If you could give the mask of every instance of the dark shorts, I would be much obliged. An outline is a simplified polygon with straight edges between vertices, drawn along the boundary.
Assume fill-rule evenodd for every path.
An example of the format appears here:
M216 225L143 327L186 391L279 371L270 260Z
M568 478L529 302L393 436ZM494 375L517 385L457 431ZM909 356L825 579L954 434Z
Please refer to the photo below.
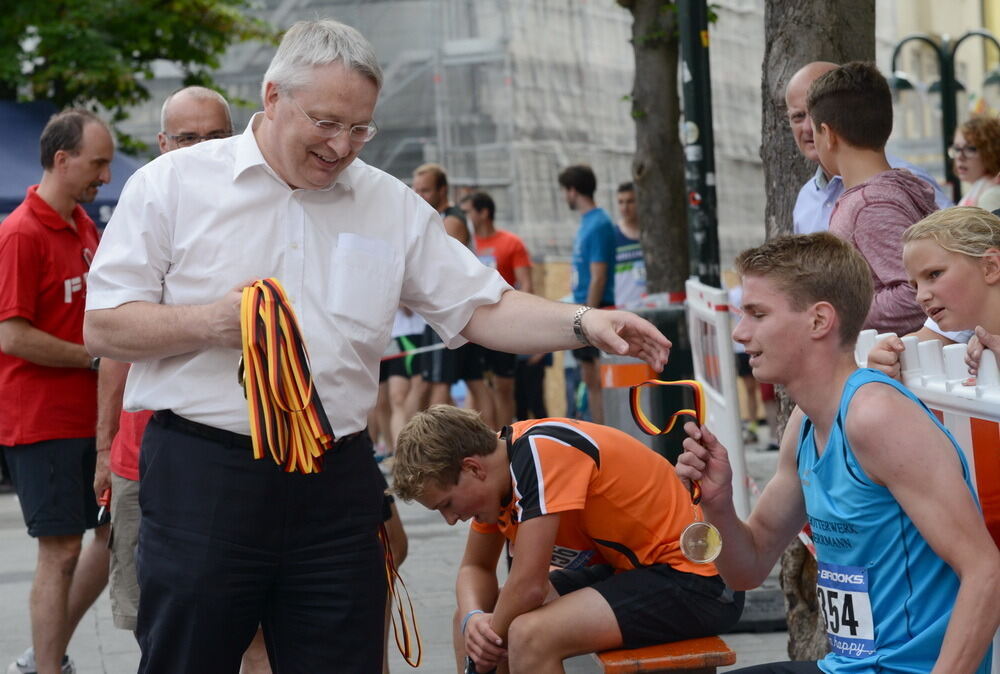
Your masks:
M579 362L591 362L596 360L600 357L601 353L597 347L591 346L584 346L572 350L574 358Z
M514 378L517 366L517 355L500 351L489 349L484 347L480 347L483 359L484 370L491 372L497 377Z
M96 526L98 507L93 489L96 461L95 438L72 438L51 440L25 445L4 448L13 483L17 492L28 534L33 537L78 535Z
M456 349L450 349L444 348L424 353L422 373L424 379L429 382L453 384L460 380L468 381L483 379L483 348L475 344L468 343ZM429 325L424 332L424 342L426 346L443 343L441 339Z
M719 576L705 577L677 570L667 565L644 567L615 574L613 568L607 565L597 565L580 569L551 571L549 578L560 596L585 587L592 587L607 601L614 613L623 637L622 648L634 648L661 643L715 635L728 630L739 621L744 601L744 593L729 590Z
M383 382L394 376L409 378L420 373L422 366L422 354L415 354L382 361L380 364L379 381ZM392 338L400 352L407 352L423 346L424 341L423 334L415 334Z
M822 674L822 670L818 666L817 661L787 661L785 662L778 662L759 665L734 670L729 674Z
M743 377L752 376L752 369L749 364L749 355L745 353L736 353L735 356L737 372L738 376Z

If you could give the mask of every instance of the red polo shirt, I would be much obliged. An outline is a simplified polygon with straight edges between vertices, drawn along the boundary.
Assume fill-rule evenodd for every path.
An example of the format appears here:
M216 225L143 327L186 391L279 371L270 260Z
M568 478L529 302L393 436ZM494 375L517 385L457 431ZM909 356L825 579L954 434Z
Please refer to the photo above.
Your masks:
M110 467L113 473L127 479L135 481L139 481L139 470L138 465L143 433L154 412L146 410L135 412L130 412L123 410L120 415L119 431L113 440L110 452Z
M76 230L62 219L37 193L37 185L28 189L25 200L0 224L0 321L17 317L25 319L36 328L65 341L83 345L82 327L85 309L86 279L91 260L98 244L98 234L93 222L78 204L72 212ZM96 421L96 373L88 369L46 367L0 352L0 445L14 446L54 439L94 437Z

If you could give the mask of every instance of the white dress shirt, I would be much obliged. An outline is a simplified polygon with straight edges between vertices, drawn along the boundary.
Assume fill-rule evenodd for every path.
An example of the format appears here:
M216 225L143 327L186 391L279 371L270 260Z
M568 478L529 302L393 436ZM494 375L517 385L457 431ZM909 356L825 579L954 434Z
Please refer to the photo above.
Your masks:
M452 348L467 341L459 335L478 306L495 303L510 288L495 271L484 266L469 250L447 235L436 211L401 182L357 159L341 173L334 184L323 190L291 189L266 162L253 135L258 113L242 135L201 144L162 155L135 173L128 181L93 262L88 279L87 310L113 308L132 301L185 305L211 303L240 283L275 276L283 285L301 325L316 386L337 437L363 429L377 393L379 362L389 339L395 313L400 301L421 314ZM239 350L217 348L134 364L129 373L124 402L127 409L168 409L187 419L248 435L248 406L236 378Z

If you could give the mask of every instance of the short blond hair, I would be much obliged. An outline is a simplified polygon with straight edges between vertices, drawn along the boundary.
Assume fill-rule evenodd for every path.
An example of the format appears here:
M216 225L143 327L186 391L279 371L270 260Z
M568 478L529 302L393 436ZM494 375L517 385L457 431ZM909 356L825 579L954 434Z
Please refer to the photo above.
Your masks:
M851 244L828 232L820 232L812 234L777 237L758 247L746 250L737 257L736 268L740 276L761 276L775 281L782 292L787 295L793 308L797 311L804 310L808 305L823 301L833 305L840 320L839 335L842 347L852 348L870 309L873 295L873 285L870 268L864 258Z
M428 174L433 176L435 188L439 189L448 185L447 173L441 165L436 163L426 163L417 167L414 171L413 176Z
M905 230L903 236L904 244L919 240L932 239L945 250L979 258L983 257L990 248L1000 250L1000 219L992 213L977 207L959 206L936 211Z
M460 474L462 461L465 457L490 455L497 447L497 434L486 425L477 412L458 408L450 405L436 405L426 410L418 413L402 428L396 441L395 456L392 470L393 484L392 491L405 501L411 501L423 494L427 485L433 483L443 487L456 484Z

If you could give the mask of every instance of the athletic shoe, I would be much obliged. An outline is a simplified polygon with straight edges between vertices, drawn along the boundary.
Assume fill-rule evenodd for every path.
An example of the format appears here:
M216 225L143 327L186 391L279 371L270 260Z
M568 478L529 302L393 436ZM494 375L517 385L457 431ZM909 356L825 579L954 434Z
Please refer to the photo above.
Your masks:
M7 671L7 674L37 674L37 670L33 648L29 647L26 651L11 664ZM76 674L76 670L75 666L68 656L64 655L62 661L61 674Z

